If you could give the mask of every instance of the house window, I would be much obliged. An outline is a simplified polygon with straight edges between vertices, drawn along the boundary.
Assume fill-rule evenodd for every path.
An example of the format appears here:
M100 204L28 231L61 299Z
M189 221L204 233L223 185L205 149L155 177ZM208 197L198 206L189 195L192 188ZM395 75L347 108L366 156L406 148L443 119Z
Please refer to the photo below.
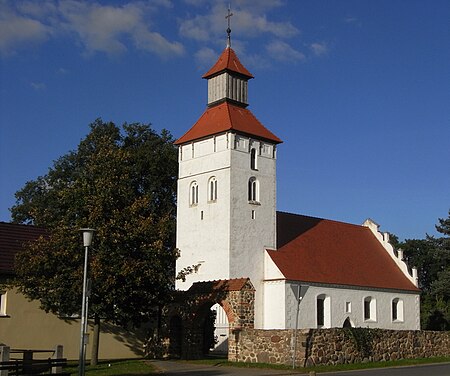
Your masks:
M255 177L251 177L248 182L248 200L251 202L255 203L259 202L259 187L257 179Z
M345 305L345 313L351 313L351 302L346 302Z
M250 152L250 166L252 170L257 170L257 156L256 149L254 148L252 148Z
M1 292L0 293L0 316L7 316L6 309L7 293L3 291Z
M217 181L215 177L211 177L209 180L208 185L208 201L213 202L217 200Z
M316 297L316 315L317 327L320 328L327 328L331 327L331 318L330 309L331 311L330 297L324 294L322 294Z
M193 206L197 205L198 203L198 185L196 181L195 181L191 183L190 188L190 205Z
M396 298L392 300L392 320L398 322L403 322L404 319L403 300L399 299L400 298Z
M364 320L367 321L376 321L376 300L372 297L367 297L365 298L364 299Z

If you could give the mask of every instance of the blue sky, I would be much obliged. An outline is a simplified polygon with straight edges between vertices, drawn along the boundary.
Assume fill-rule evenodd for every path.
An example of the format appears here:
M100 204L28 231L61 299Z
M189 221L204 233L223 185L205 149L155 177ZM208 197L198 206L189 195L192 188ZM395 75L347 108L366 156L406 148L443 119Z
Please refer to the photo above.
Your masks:
M381 230L395 233L401 238L423 238L425 233L434 234L438 217L447 217L450 206L450 2L446 0L334 0L241 0L232 2L232 46L242 62L256 78L249 83L249 108L259 120L285 142L278 148L278 209L359 224L369 217L381 225ZM206 107L206 82L200 78L213 64L226 45L226 1L210 0L98 1L62 0L17 1L0 0L0 221L10 221L9 208L15 203L14 194L28 181L43 175L57 158L76 148L89 131L89 124L100 116L104 121L152 123L155 129L167 128L177 138L193 125Z

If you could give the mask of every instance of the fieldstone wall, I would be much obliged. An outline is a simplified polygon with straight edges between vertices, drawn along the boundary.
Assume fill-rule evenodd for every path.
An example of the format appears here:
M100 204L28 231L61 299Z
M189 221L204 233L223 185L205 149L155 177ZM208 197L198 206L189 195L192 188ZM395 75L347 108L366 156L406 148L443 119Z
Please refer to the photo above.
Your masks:
M441 356L450 356L450 332L416 331L402 331L375 329L359 328L344 329L339 328L332 329L321 329L299 330L297 334L296 355L296 365L300 366L341 364L374 361L382 361L412 358L419 358ZM246 329L236 335L235 348L230 360L246 362L257 362L283 364L292 364L293 330L266 330Z
M263 363L286 364L292 363L292 343L294 336L294 330L274 330L248 329L234 335L237 345L232 358L229 351L229 360L233 360L243 362L256 362ZM303 365L305 361L304 355L305 350L302 344L306 343L307 337L309 330L298 330L297 335L296 364Z

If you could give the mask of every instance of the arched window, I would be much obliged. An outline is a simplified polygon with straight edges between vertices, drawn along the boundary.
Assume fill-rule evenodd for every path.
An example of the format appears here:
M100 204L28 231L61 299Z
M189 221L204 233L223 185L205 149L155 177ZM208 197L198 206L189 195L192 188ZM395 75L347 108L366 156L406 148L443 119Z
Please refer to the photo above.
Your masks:
M395 321L399 322L403 322L404 318L404 313L403 300L398 298L394 298L392 301L392 320Z
M369 297L364 298L364 303L363 301L364 307L364 320L367 321L376 321L376 299L373 299L375 298L369 296Z
M208 201L212 202L217 200L217 180L215 177L211 177L208 182Z
M193 181L190 186L190 204L191 206L199 204L198 203L198 185L196 181Z
M255 148L252 148L250 152L250 166L252 170L257 170L257 153Z
M248 182L248 198L249 202L253 202L254 203L259 202L259 187L257 179L255 177L251 177Z
M331 304L330 297L324 294L322 294L317 296L316 301L316 320L318 328L327 328L331 327Z

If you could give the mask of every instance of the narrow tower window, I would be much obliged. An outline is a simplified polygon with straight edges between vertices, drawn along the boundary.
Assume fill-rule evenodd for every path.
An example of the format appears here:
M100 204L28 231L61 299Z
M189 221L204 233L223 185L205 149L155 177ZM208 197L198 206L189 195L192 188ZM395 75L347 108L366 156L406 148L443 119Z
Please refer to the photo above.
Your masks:
M248 182L248 199L249 201L254 203L259 202L259 188L257 179L255 177L251 177Z
M217 200L217 180L215 177L211 177L209 180L208 185L208 201L213 202Z
M196 181L195 181L191 183L190 190L190 205L193 206L198 204L198 186Z
M254 148L252 148L250 154L250 166L252 170L257 170L257 156L256 149Z

